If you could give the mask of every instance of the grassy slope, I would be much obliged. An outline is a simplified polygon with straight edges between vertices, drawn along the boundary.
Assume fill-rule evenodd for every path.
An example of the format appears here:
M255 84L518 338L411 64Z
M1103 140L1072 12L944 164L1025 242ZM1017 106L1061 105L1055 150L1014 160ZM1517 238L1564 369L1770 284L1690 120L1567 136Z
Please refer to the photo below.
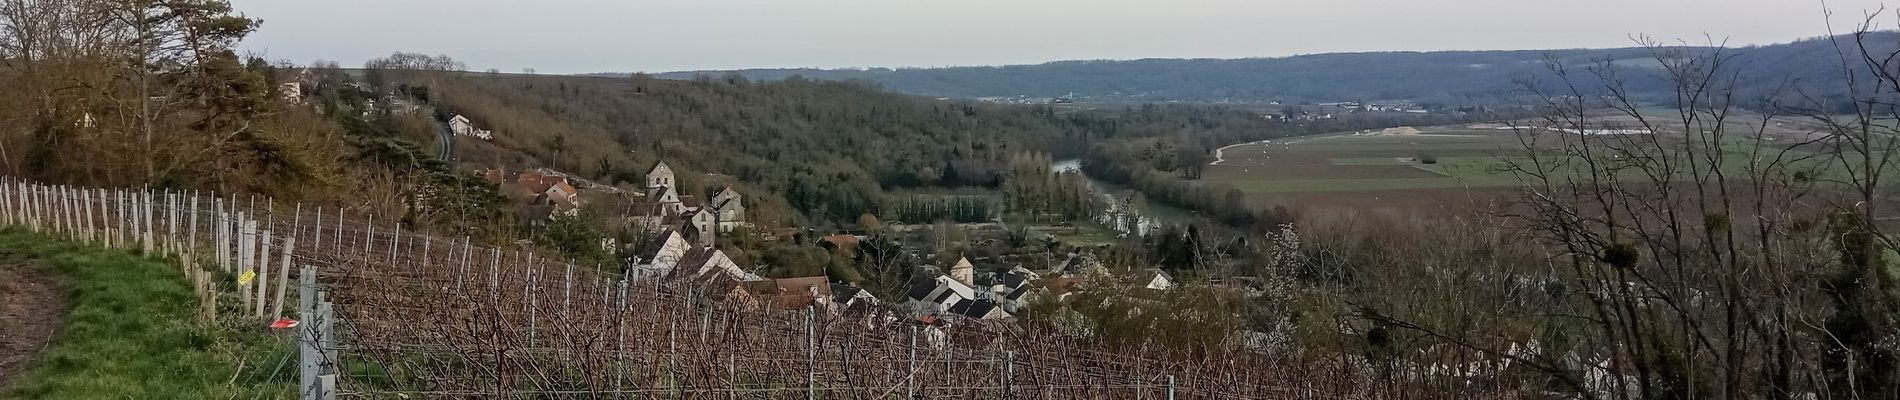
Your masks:
M228 327L206 327L192 320L197 302L190 285L174 264L121 252L67 243L41 235L10 229L0 232L0 257L42 259L67 280L71 309L61 333L13 387L0 394L1 399L114 399L137 398L167 399L292 398L296 373L292 341Z

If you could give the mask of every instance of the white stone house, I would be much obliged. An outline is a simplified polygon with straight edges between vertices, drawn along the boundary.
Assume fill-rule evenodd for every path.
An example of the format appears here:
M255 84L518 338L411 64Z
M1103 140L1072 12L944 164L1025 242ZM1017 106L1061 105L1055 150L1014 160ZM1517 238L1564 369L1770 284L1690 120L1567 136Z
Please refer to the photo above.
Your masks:
M485 140L492 140L492 131L481 129L475 127L471 120L464 116L459 114L453 116L448 122L449 128L452 134L456 136L470 136Z
M915 315L948 314L952 307L963 301L975 300L977 295L973 288L961 282L946 275L941 275L928 282L924 282L914 285L907 293L904 305L912 310Z
M645 245L638 250L632 258L628 260L630 270L629 275L629 280L637 281L645 279L669 276L685 257L692 246L684 237L674 230L664 230L648 240Z

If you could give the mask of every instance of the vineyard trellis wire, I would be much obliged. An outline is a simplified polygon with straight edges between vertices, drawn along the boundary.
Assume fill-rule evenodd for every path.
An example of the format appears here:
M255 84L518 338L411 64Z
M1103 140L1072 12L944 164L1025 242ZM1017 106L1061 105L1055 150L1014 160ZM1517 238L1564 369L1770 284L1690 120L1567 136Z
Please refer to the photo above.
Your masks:
M623 268L577 265L524 251L476 245L470 238L446 238L404 231L367 213L354 220L338 210L294 204L278 208L274 200L148 189L83 188L10 180L0 185L0 221L73 240L176 258L200 294L202 318L266 319L285 315L286 288L296 282L301 394L306 398L419 396L442 397L949 398L1386 398L1352 363L1338 358L1256 353L1196 354L1168 348L1112 349L1083 337L1024 324L970 320L923 327L893 311L843 312L815 307L785 310L729 300L732 288L699 281L654 279L631 280ZM239 304L221 315L218 303L228 297Z

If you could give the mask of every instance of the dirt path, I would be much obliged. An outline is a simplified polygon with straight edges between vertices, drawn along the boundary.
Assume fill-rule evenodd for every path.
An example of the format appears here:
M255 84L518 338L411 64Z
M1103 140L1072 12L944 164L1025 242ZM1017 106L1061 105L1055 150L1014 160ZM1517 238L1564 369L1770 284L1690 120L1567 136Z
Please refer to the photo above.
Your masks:
M8 261L0 264L0 388L6 387L10 380L17 378L29 363L59 330L67 306L62 285L46 267L35 262Z
M1219 148L1215 150L1215 160L1209 163L1210 166L1216 166L1221 164L1224 160L1224 153L1227 149L1235 147L1272 142L1270 139L1268 140L1263 140L1259 141L1235 144Z
M1274 139L1267 139L1258 141L1234 144L1215 149L1215 160L1209 163L1210 166L1217 166L1224 162L1224 152L1228 149L1242 146L1273 143ZM1280 144L1287 145L1291 145L1310 140L1318 140L1338 136L1336 135L1327 135L1325 136L1311 136L1305 137L1283 138Z

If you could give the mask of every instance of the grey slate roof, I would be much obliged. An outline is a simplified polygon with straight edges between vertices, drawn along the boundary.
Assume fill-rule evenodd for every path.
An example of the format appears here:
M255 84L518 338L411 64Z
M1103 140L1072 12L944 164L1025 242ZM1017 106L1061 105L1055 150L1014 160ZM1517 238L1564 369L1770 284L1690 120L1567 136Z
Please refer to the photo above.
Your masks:
M988 301L980 300L963 300L952 306L949 311L953 313L972 318L982 318L990 313L997 308L996 304Z

